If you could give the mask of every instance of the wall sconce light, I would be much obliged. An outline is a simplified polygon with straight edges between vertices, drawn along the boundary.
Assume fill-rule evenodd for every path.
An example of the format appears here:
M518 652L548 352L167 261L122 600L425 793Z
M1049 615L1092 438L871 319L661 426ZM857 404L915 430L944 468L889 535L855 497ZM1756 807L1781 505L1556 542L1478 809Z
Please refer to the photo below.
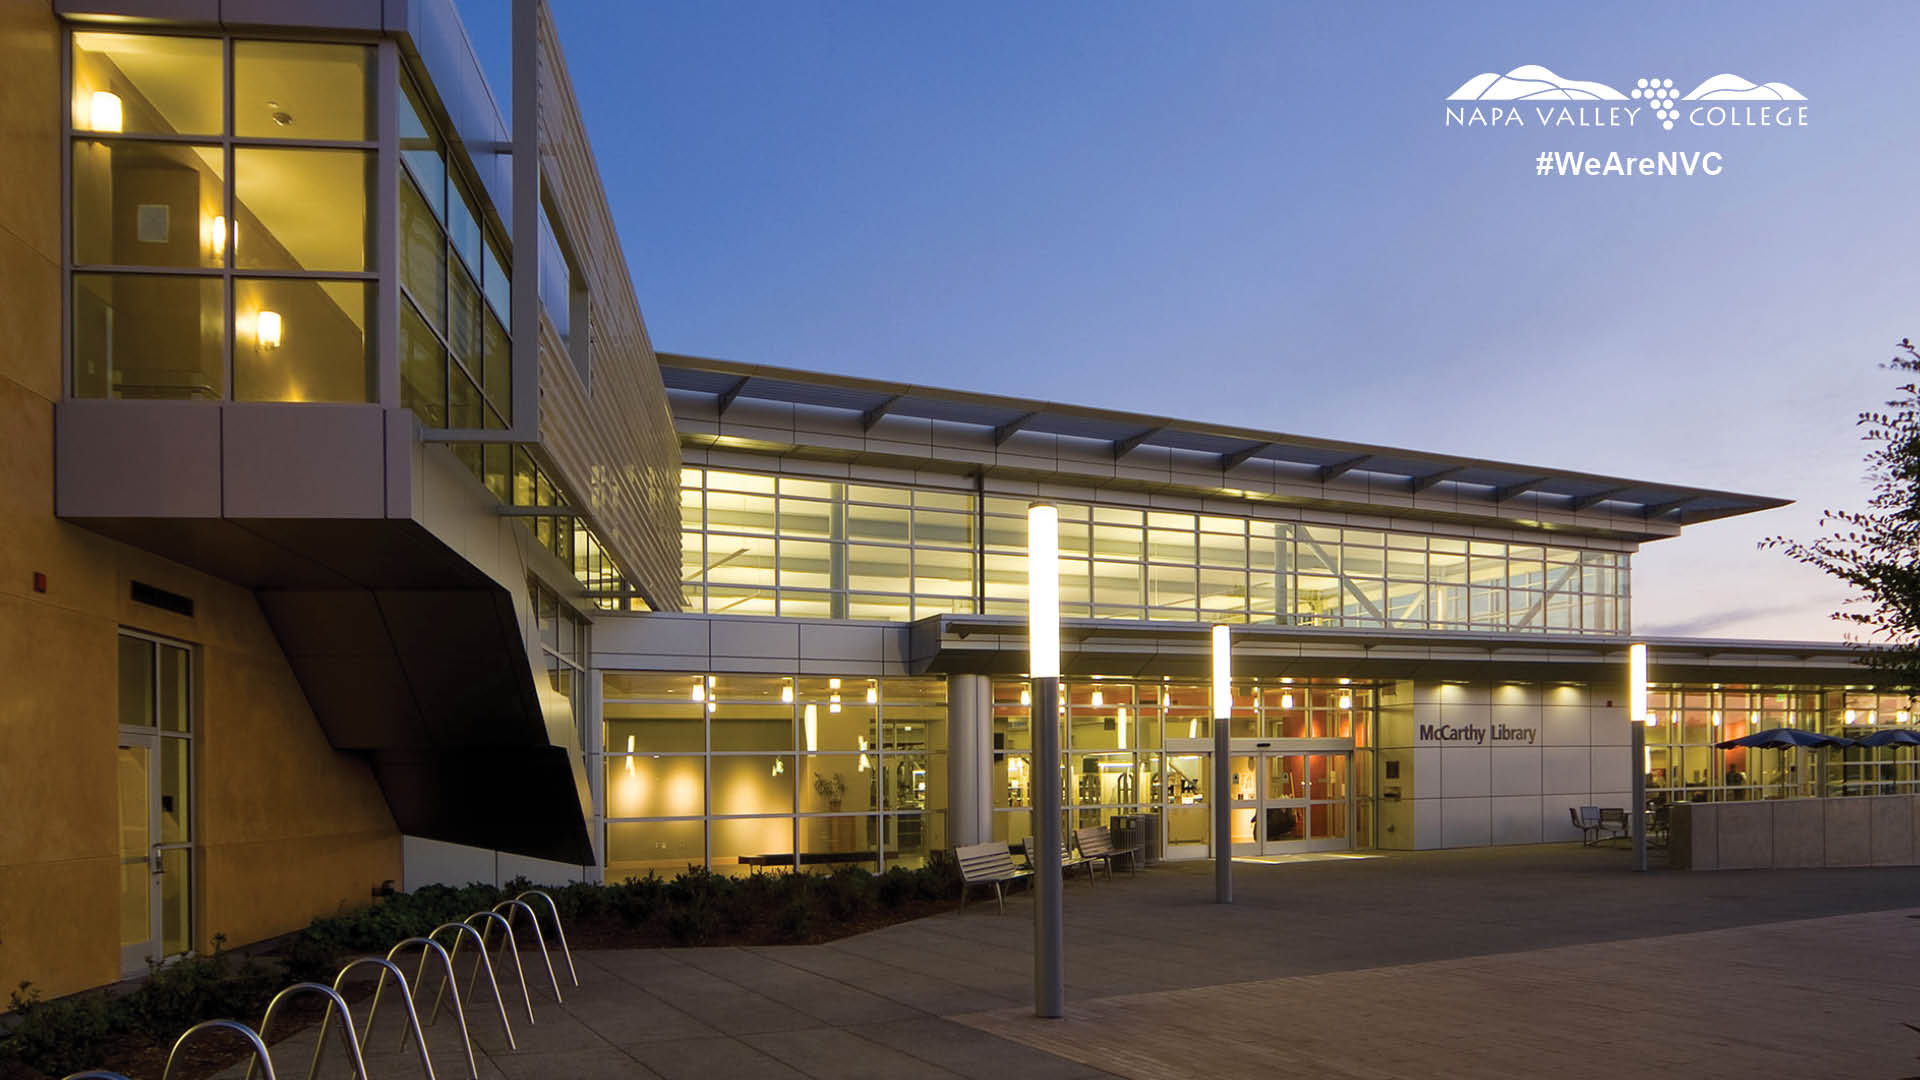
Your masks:
M1349 693L1342 693L1338 700L1338 707L1342 710L1351 710L1353 707L1353 696Z
M794 687L789 683L782 686L781 695L781 699L782 703L789 704L793 703L795 699Z
M123 131L123 111L121 98L113 92L101 90L93 92L90 99L89 126L94 131L117 133Z
M261 310L257 317L257 340L260 347L266 350L278 349L282 342L282 319L279 313L269 310Z
M1282 710L1290 710L1294 708L1294 696L1290 693L1283 693L1281 697L1280 703Z
M1020 704L1023 706L1031 706L1031 692L1027 689L1023 689L1020 694Z
M1096 708L1102 707L1104 704L1103 694L1101 690L1096 689L1092 691L1090 698L1090 706Z
M841 712L841 699L838 693L830 694L829 707L829 712L833 714L837 714Z
M869 705L873 705L877 704L877 688L870 686L866 691L865 702Z
M1712 714L1712 726L1717 727L1722 726L1723 716L1721 711L1716 710Z
M635 770L634 761L632 755L635 749L635 735L628 735L626 742L626 749L628 756L625 760L625 770L628 775L635 775Z

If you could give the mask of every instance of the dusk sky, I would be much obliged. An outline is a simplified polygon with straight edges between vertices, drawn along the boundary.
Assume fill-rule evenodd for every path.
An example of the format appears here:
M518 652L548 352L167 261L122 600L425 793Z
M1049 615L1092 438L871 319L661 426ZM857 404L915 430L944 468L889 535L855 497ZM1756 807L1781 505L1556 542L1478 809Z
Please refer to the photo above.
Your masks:
M1867 493L1854 415L1889 396L1892 344L1919 331L1913 78L1920 13L1912 4L1609 4L949 3L753 2L605 4L556 0L556 19L654 345L670 351L1053 400L1791 498L1788 509L1700 525L1635 557L1634 628L1638 633L1833 640L1840 587L1754 543L1770 533L1810 538L1822 507L1858 507ZM1671 78L1680 93L1719 73L1790 85L1806 98L1807 126L1662 129L1644 108L1633 127L1544 127L1524 102L1525 127L1445 127L1446 97L1473 76L1525 65L1627 91L1642 77ZM1719 176L1535 176L1542 151L1720 152ZM458 0L503 107L508 99L508 0Z

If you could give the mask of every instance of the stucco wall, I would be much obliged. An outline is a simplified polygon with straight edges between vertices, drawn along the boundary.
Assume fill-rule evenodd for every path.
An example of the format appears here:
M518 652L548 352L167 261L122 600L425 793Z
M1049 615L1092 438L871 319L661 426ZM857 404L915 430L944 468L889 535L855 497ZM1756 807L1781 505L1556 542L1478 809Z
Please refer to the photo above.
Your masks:
M316 914L367 901L371 885L400 875L400 838L366 764L327 746L250 592L58 521L53 515L53 405L61 393L59 133L59 28L45 2L0 2L0 142L9 152L0 175L0 475L0 727L0 987L28 978L50 995L113 981L119 973L117 817L115 786L117 629L125 625L197 644L196 791L196 934L203 946L214 932L237 944L297 928ZM129 582L135 578L194 598L197 614L189 619L130 601ZM46 592L34 591L34 573L46 574Z

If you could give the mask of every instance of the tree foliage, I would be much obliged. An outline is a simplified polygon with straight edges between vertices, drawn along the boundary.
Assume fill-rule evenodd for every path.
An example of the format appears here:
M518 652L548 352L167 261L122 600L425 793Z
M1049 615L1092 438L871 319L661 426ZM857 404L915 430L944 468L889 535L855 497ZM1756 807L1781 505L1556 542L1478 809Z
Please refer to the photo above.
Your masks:
M1870 447L1864 459L1873 485L1865 511L1825 510L1817 525L1832 532L1808 543L1774 535L1760 542L1763 548L1776 549L1847 583L1854 592L1834 618L1858 630L1847 638L1865 650L1864 663L1904 688L1920 687L1920 378L1920 347L1905 338L1899 344L1900 353L1882 366L1906 380L1882 409L1859 413L1857 424Z

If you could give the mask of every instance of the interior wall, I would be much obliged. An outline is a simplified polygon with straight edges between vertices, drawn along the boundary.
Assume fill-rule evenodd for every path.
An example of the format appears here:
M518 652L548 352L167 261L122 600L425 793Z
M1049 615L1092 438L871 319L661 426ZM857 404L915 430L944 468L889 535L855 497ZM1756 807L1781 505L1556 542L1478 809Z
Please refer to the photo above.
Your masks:
M328 747L251 592L64 523L53 517L53 406L62 393L59 28L47 3L0 3L0 143L9 149L0 173L0 454L0 669L0 842L0 986L29 980L51 997L118 979L118 812L115 783L117 631L124 625L196 644L195 791L195 936L203 948L217 932L234 945L295 929L317 915L368 901L372 885L401 876L400 837L366 763ZM131 602L129 585L136 579L194 598L197 612L190 618Z

